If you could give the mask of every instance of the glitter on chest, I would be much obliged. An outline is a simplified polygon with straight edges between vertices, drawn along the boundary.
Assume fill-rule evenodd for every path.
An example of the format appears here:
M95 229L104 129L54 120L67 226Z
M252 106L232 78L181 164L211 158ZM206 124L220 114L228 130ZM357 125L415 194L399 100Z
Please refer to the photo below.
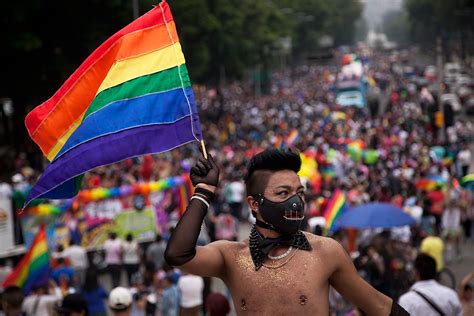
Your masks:
M238 254L236 257L237 266L239 270L237 274L239 279L244 279L248 281L252 282L253 286L255 284L265 285L269 283L277 285L280 284L286 286L293 283L293 278L295 277L287 267L282 267L278 269L269 269L263 265L257 272L253 262L249 254Z

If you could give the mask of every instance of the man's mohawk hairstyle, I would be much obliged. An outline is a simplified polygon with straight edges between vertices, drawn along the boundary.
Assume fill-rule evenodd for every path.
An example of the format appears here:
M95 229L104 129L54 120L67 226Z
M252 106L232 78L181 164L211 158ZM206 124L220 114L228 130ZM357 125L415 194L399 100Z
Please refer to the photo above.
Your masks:
M244 180L247 184L255 171L262 170L270 170L274 171L285 170L291 170L297 173L301 167L301 159L298 153L294 150L288 149L289 150L268 149L252 157L247 166L247 173Z

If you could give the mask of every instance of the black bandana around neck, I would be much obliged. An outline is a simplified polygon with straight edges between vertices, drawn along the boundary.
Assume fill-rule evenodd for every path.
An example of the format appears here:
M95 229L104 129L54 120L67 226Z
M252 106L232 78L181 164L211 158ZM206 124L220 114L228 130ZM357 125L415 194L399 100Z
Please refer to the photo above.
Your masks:
M303 232L299 231L294 235L288 236L283 235L279 237L275 238L264 238L257 230L255 224L251 230L249 240L249 246L252 259L255 266L255 270L259 270L263 264L264 260L273 248L279 245L285 245L290 246L304 250L311 250L312 248Z

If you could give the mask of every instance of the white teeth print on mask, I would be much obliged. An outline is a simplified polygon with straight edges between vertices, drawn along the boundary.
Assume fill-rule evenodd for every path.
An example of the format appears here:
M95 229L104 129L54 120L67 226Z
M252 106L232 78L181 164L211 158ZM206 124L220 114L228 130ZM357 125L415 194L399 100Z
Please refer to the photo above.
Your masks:
M272 226L274 230L284 235L294 235L300 228L300 226L304 218L304 211L305 205L302 199L296 194L282 202L273 202L265 198L262 194L257 194L257 199L259 206L260 213L264 221Z

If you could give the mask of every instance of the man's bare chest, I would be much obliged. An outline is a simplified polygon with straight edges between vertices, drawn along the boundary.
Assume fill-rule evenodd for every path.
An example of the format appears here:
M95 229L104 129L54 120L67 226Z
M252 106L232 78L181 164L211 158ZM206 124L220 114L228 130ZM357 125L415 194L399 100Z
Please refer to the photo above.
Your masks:
M296 253L290 260L272 261L267 262L257 272L248 252L236 254L234 261L228 266L226 282L231 291L236 308L242 311L252 311L257 312L268 311L289 313L300 310L315 313L314 306L326 310L328 295L328 278L324 268L316 266L318 260L311 260L311 256L307 253Z

